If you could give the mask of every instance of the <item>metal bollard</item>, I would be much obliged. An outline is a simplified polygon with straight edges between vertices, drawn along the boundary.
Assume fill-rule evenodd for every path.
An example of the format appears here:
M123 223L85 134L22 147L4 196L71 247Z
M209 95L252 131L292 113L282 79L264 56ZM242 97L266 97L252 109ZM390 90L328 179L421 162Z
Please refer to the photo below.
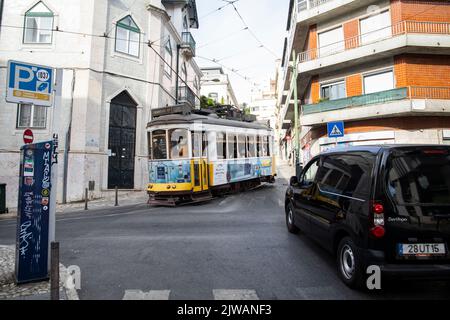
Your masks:
M85 191L85 206L84 210L88 210L88 188L86 188Z
M115 206L119 206L118 201L118 188L116 185L115 190Z
M58 300L60 299L59 294L59 242L51 242L51 263L50 278L51 296L51 300Z

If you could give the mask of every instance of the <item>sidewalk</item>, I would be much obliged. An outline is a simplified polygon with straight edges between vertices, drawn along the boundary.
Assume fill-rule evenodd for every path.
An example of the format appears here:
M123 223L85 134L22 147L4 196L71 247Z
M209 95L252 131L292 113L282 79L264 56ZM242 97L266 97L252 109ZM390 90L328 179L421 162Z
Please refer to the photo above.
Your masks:
M146 191L129 191L121 192L119 191L118 201L120 206L143 204L146 204L148 200L148 196ZM106 193L104 197L100 199L88 200L88 209L98 209L111 207L115 207L115 195L113 191ZM85 205L84 201L75 202L64 204L57 204L57 208L56 210L57 214L63 214L69 212L83 211ZM17 214L17 208L13 208L6 214L0 214L0 220L16 218Z
M289 183L290 178L295 175L295 167L293 166L289 166L288 162L287 160L283 160L277 159L276 163L278 178L287 180Z
M0 300L50 300L50 281L45 281L20 285L16 285L14 281L15 255L15 250L14 246L0 246ZM69 284L74 282L64 265L60 264L60 300L78 300L78 295L75 289L69 288Z

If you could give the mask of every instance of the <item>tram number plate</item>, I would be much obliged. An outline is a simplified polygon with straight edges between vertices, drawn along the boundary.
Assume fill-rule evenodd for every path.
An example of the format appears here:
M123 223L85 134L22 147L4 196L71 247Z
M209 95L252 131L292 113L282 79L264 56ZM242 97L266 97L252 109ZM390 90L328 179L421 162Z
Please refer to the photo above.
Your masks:
M424 243L420 244L398 244L398 252L400 256L441 256L446 254L446 249L444 243L431 243L429 244Z

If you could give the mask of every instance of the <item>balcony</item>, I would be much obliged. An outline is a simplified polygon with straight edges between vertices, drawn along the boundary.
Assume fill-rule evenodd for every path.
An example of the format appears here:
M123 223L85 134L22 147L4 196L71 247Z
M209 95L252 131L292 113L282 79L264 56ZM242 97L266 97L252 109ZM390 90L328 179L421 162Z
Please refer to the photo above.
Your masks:
M301 125L306 126L320 125L337 119L342 120L357 120L370 119L384 117L391 117L399 115L417 115L421 114L432 115L441 115L450 113L450 87L426 87L412 86L358 96L335 100L324 101L316 104L303 105L300 119Z
M303 52L299 54L299 63L303 63L309 61L323 58L341 53L349 50L379 42L385 40L394 38L402 35L413 34L440 35L450 35L450 23L421 22L415 21L402 21L397 24L353 37L322 47Z
M195 57L196 51L196 43L191 33L189 32L182 32L182 41L181 48L184 49L184 53L188 56L191 57Z
M179 104L186 103L192 107L199 105L199 101L198 99L192 90L187 86L181 86L179 87L178 98Z

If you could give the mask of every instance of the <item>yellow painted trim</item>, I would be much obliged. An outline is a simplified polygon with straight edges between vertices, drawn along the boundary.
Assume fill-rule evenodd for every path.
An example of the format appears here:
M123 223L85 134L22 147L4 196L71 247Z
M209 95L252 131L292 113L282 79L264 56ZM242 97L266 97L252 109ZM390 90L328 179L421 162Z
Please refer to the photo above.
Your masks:
M274 156L272 156L272 175L275 176L276 172L276 157Z
M187 191L191 191L192 189L192 184L190 183L181 183L163 184L159 184L151 183L153 184L148 184L147 191L152 192L168 192ZM173 186L177 187L174 190ZM150 186L154 186L151 189ZM169 186L171 188L166 188Z
M213 186L214 184L214 165L212 164L208 164L209 170L208 169L209 173L209 187Z

